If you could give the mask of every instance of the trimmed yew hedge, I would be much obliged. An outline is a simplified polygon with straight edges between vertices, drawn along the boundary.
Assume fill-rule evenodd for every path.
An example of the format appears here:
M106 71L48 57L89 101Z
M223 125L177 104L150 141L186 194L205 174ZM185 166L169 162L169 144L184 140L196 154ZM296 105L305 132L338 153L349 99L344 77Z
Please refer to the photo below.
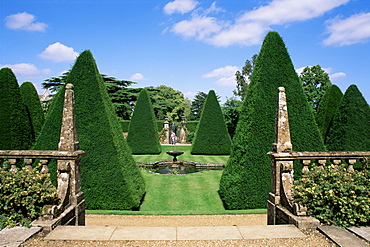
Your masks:
M318 109L316 115L316 122L321 133L324 141L325 143L327 133L331 122L339 106L343 96L343 94L339 88L339 87L335 85L331 85L328 89L326 93L324 95L318 107Z
M191 151L191 154L223 155L229 155L231 150L231 140L229 135L227 129L221 109L215 93L213 90L210 90L206 99L204 105L199 123L196 132Z
M85 194L86 204L86 209L100 209L121 210L134 209L139 207L143 196L145 192L145 183L141 174L132 156L129 148L124 138L113 107L93 57L90 51L84 51L77 59L66 81L73 84L74 88L76 111L76 123L78 131L78 136L80 144L80 149L87 153L81 158L81 176L82 190ZM53 101L44 126L38 139L34 149L49 149L56 150L59 140L64 96L64 92L61 90ZM50 141L47 137L51 137Z
M265 38L256 62L250 85L241 112L235 135L233 139L233 147L230 157L221 177L219 193L227 209L242 209L265 208L270 188L270 171L271 161L267 154L271 150L274 139L276 116L276 109L278 97L278 87L285 87L287 100L293 149L297 151L320 151L324 150L323 142L312 112L305 97L302 86L283 41L277 32L269 32ZM303 167L299 163L294 165L295 172L299 173Z
M370 110L369 106L356 85L352 85L346 90L339 107L332 121L327 137L326 144L329 151L366 151L370 150Z
M153 108L149 96L147 89L143 89L140 93L137 100L131 120L130 124L127 139L126 137L127 142L131 148L132 154L157 154L161 153L161 146L160 146L158 133L157 124L154 114Z
M2 68L0 71L0 142L0 149L6 150L29 149L34 141L34 137L27 111L22 98L17 80L14 74L10 68Z
M37 91L33 84L30 82L24 82L20 87L20 92L27 110L27 112L29 116L32 127L33 133L36 139L40 133L42 127L45 119L43 109L40 102Z

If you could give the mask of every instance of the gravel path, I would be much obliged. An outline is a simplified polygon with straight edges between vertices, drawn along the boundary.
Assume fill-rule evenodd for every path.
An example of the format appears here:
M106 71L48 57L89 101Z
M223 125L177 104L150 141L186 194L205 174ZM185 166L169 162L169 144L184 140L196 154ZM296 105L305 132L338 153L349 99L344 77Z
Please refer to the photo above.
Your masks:
M230 247L245 246L288 246L311 247L334 247L336 245L328 240L323 235L316 231L305 231L306 238L274 239L261 239L255 240L251 239L235 240L190 241L48 241L43 239L44 236L41 232L20 246L25 247L29 247L33 246L44 247L95 246L110 246L114 247L119 246L144 246L162 246L167 247L172 246L176 247L189 246L226 246ZM214 226L253 225L266 225L267 218L266 214L253 214L249 215L202 215L180 216L163 216L109 215L86 215L86 225L91 226L159 226L163 227L170 226Z

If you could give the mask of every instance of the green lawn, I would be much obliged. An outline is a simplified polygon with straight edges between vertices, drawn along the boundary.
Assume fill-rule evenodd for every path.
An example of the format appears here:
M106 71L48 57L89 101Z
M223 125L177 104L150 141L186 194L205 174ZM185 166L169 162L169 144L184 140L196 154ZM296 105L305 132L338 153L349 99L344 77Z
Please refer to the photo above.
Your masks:
M266 213L267 209L237 210L225 210L219 197L218 192L219 182L223 171L216 170L204 171L200 173L183 175L162 175L150 173L145 170L141 170L146 183L146 194L142 205L139 211L92 210L85 210L89 214L108 214L165 215L179 215L202 214L239 214ZM133 155L136 162L153 162L163 160L172 160L172 157L165 153L171 150L184 151L184 154L178 157L178 160L183 160L199 162L214 163L226 163L229 156L203 155L190 155L191 146L162 146L162 153L158 155Z
M266 213L267 209L239 210L225 210L218 195L218 186L222 171L213 170L211 171L205 171L196 174L178 175L162 175L150 173L145 170L141 170L146 182L146 193L144 201L139 211L125 211L103 210L87 210L87 214L109 214L161 215L177 215L212 214L239 214Z
M209 163L226 163L228 159L229 156L225 155L192 155L190 154L191 148L191 146L178 146L174 145L176 146L162 146L162 153L158 155L133 155L134 158L136 162L153 162L163 160L172 160L172 156L168 155L166 151L176 150L177 151L184 151L184 155L178 156L178 160L182 160L199 162L202 163L202 162Z

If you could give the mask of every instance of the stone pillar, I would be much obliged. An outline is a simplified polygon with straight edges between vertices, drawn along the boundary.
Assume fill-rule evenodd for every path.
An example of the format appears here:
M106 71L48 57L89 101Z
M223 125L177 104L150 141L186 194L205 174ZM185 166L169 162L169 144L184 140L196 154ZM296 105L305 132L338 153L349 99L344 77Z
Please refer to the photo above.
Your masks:
M182 121L179 133L179 143L186 143L186 127L185 116L182 116Z
M269 194L268 205L268 224L272 225L276 224L276 206L281 204L282 198L281 189L282 183L281 176L281 172L283 171L287 174L284 174L284 179L292 180L291 174L292 176L293 161L277 161L274 156L270 155L271 157L271 191ZM269 153L276 153L287 152L292 151L292 145L290 137L290 130L288 118L288 112L286 99L285 88L283 87L279 87L279 91L277 109L276 117L275 134L275 139L273 145L273 152ZM291 168L290 172L287 168Z
M77 159L65 160L57 160L58 172L58 195L61 199L61 203L60 207L64 210L67 206L72 205L74 208L75 225L85 225L85 218L84 214L85 210L85 204L84 195L81 189L80 159L79 155ZM74 99L73 84L67 84L65 94L60 140L58 147L58 151L76 151L79 149L79 145L76 124L76 117L74 103Z
M164 123L165 137L164 142L163 140L163 144L169 144L170 142L169 143L170 137L170 130L168 118L166 116L166 119Z

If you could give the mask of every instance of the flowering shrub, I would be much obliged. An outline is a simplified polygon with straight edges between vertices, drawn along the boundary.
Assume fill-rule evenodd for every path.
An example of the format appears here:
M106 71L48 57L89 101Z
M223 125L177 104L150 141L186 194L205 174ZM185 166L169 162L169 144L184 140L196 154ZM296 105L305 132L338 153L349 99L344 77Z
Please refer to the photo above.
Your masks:
M8 165L6 164L0 168L0 229L4 227L12 227L18 225L27 226L33 220L40 216L44 205L57 205L59 200L57 196L56 189L52 184L48 174L43 174L38 171L39 165L32 171L28 171L26 167L15 173L9 172Z
M364 169L359 171L347 172L345 165L334 165L330 164L320 168L317 166L313 168L299 180L294 181L294 197L296 202L307 206L308 214L317 218L324 224L333 225L344 227L353 226L370 225L370 174L369 169Z

